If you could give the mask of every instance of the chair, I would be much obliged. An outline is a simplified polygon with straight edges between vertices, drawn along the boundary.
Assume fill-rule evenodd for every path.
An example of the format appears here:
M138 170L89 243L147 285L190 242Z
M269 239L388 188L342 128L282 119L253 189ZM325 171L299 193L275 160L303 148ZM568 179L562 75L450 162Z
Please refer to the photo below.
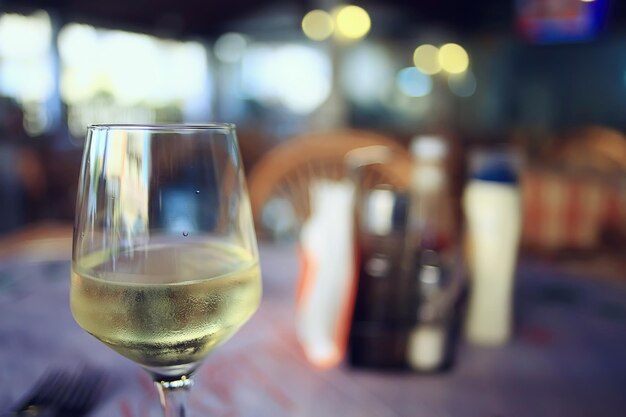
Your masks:
M407 150L390 137L372 132L356 130L343 130L339 131L313 133L297 136L272 149L257 163L250 174L248 183L254 218L259 230L263 230L261 215L266 204L275 197L280 197L289 201L293 208L298 225L302 224L309 216L309 184L316 179L322 178L336 180L349 177L346 156L352 150L373 146L382 146L389 149L390 161L386 163L369 165L363 168L359 180L361 185L368 186L386 184L395 189L406 189L410 181L411 158Z
M626 241L626 137L621 132L599 126L590 126L568 133L539 163L529 167L523 172L524 214L524 245L528 248L546 252L554 252L571 250L592 252L621 247Z

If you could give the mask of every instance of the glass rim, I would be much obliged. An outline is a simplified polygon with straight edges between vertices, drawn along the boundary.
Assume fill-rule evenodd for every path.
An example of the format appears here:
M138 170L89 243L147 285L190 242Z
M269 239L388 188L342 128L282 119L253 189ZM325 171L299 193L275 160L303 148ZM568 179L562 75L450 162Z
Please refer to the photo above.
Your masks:
M91 124L86 128L90 131L103 130L137 130L160 131L170 132L183 131L202 131L225 130L233 131L237 126L233 123L228 123L214 122L216 123L194 124L175 123L151 124L125 124L121 123L103 124Z

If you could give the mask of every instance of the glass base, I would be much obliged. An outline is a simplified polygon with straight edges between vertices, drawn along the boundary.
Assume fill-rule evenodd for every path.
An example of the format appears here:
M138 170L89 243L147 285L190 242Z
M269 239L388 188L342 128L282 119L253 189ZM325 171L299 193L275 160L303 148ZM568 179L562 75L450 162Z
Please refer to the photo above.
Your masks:
M187 402L187 397L190 389L193 385L193 380L185 376L181 376L179 380L165 381L155 381L155 385L158 391L161 405L164 413L164 417L188 417Z
M189 381L200 364L201 363L194 363L190 364L180 365L165 367L143 367L150 375L155 382L165 383L185 380Z

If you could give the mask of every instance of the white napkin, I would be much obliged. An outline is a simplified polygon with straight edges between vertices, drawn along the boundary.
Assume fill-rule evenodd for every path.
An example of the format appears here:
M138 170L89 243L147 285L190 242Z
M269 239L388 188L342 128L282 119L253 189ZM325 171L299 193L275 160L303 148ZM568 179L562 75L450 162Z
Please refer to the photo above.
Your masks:
M314 365L321 367L332 367L339 363L345 354L355 294L355 256L353 238L353 209L355 190L354 184L346 180L339 182L327 180L321 180L310 185L310 196L311 216L303 226L300 238L303 259L296 322L298 336L307 357Z

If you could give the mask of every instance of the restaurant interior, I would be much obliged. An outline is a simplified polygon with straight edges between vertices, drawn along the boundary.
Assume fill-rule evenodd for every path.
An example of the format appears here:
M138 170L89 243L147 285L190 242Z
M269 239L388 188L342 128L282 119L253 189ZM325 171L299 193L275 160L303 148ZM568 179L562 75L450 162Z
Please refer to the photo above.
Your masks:
M88 170L89 125L205 126L212 123L234 123L254 229L259 247L263 294L258 311L229 342L212 352L195 372L195 387L189 393L189 416L398 416L477 417L625 415L626 401L626 3L619 0L177 0L0 0L0 411L22 412L25 405L41 416L159 416L159 399L147 373L82 330L72 317L69 298L72 246L78 247L79 178ZM218 190L202 199L173 183L158 198L163 233L191 233L204 227L196 220L222 197ZM66 375L75 395L53 394L33 406L33 394L50 383L49 375ZM91 393L76 412L62 412L63 401ZM176 157L195 160L182 145Z

